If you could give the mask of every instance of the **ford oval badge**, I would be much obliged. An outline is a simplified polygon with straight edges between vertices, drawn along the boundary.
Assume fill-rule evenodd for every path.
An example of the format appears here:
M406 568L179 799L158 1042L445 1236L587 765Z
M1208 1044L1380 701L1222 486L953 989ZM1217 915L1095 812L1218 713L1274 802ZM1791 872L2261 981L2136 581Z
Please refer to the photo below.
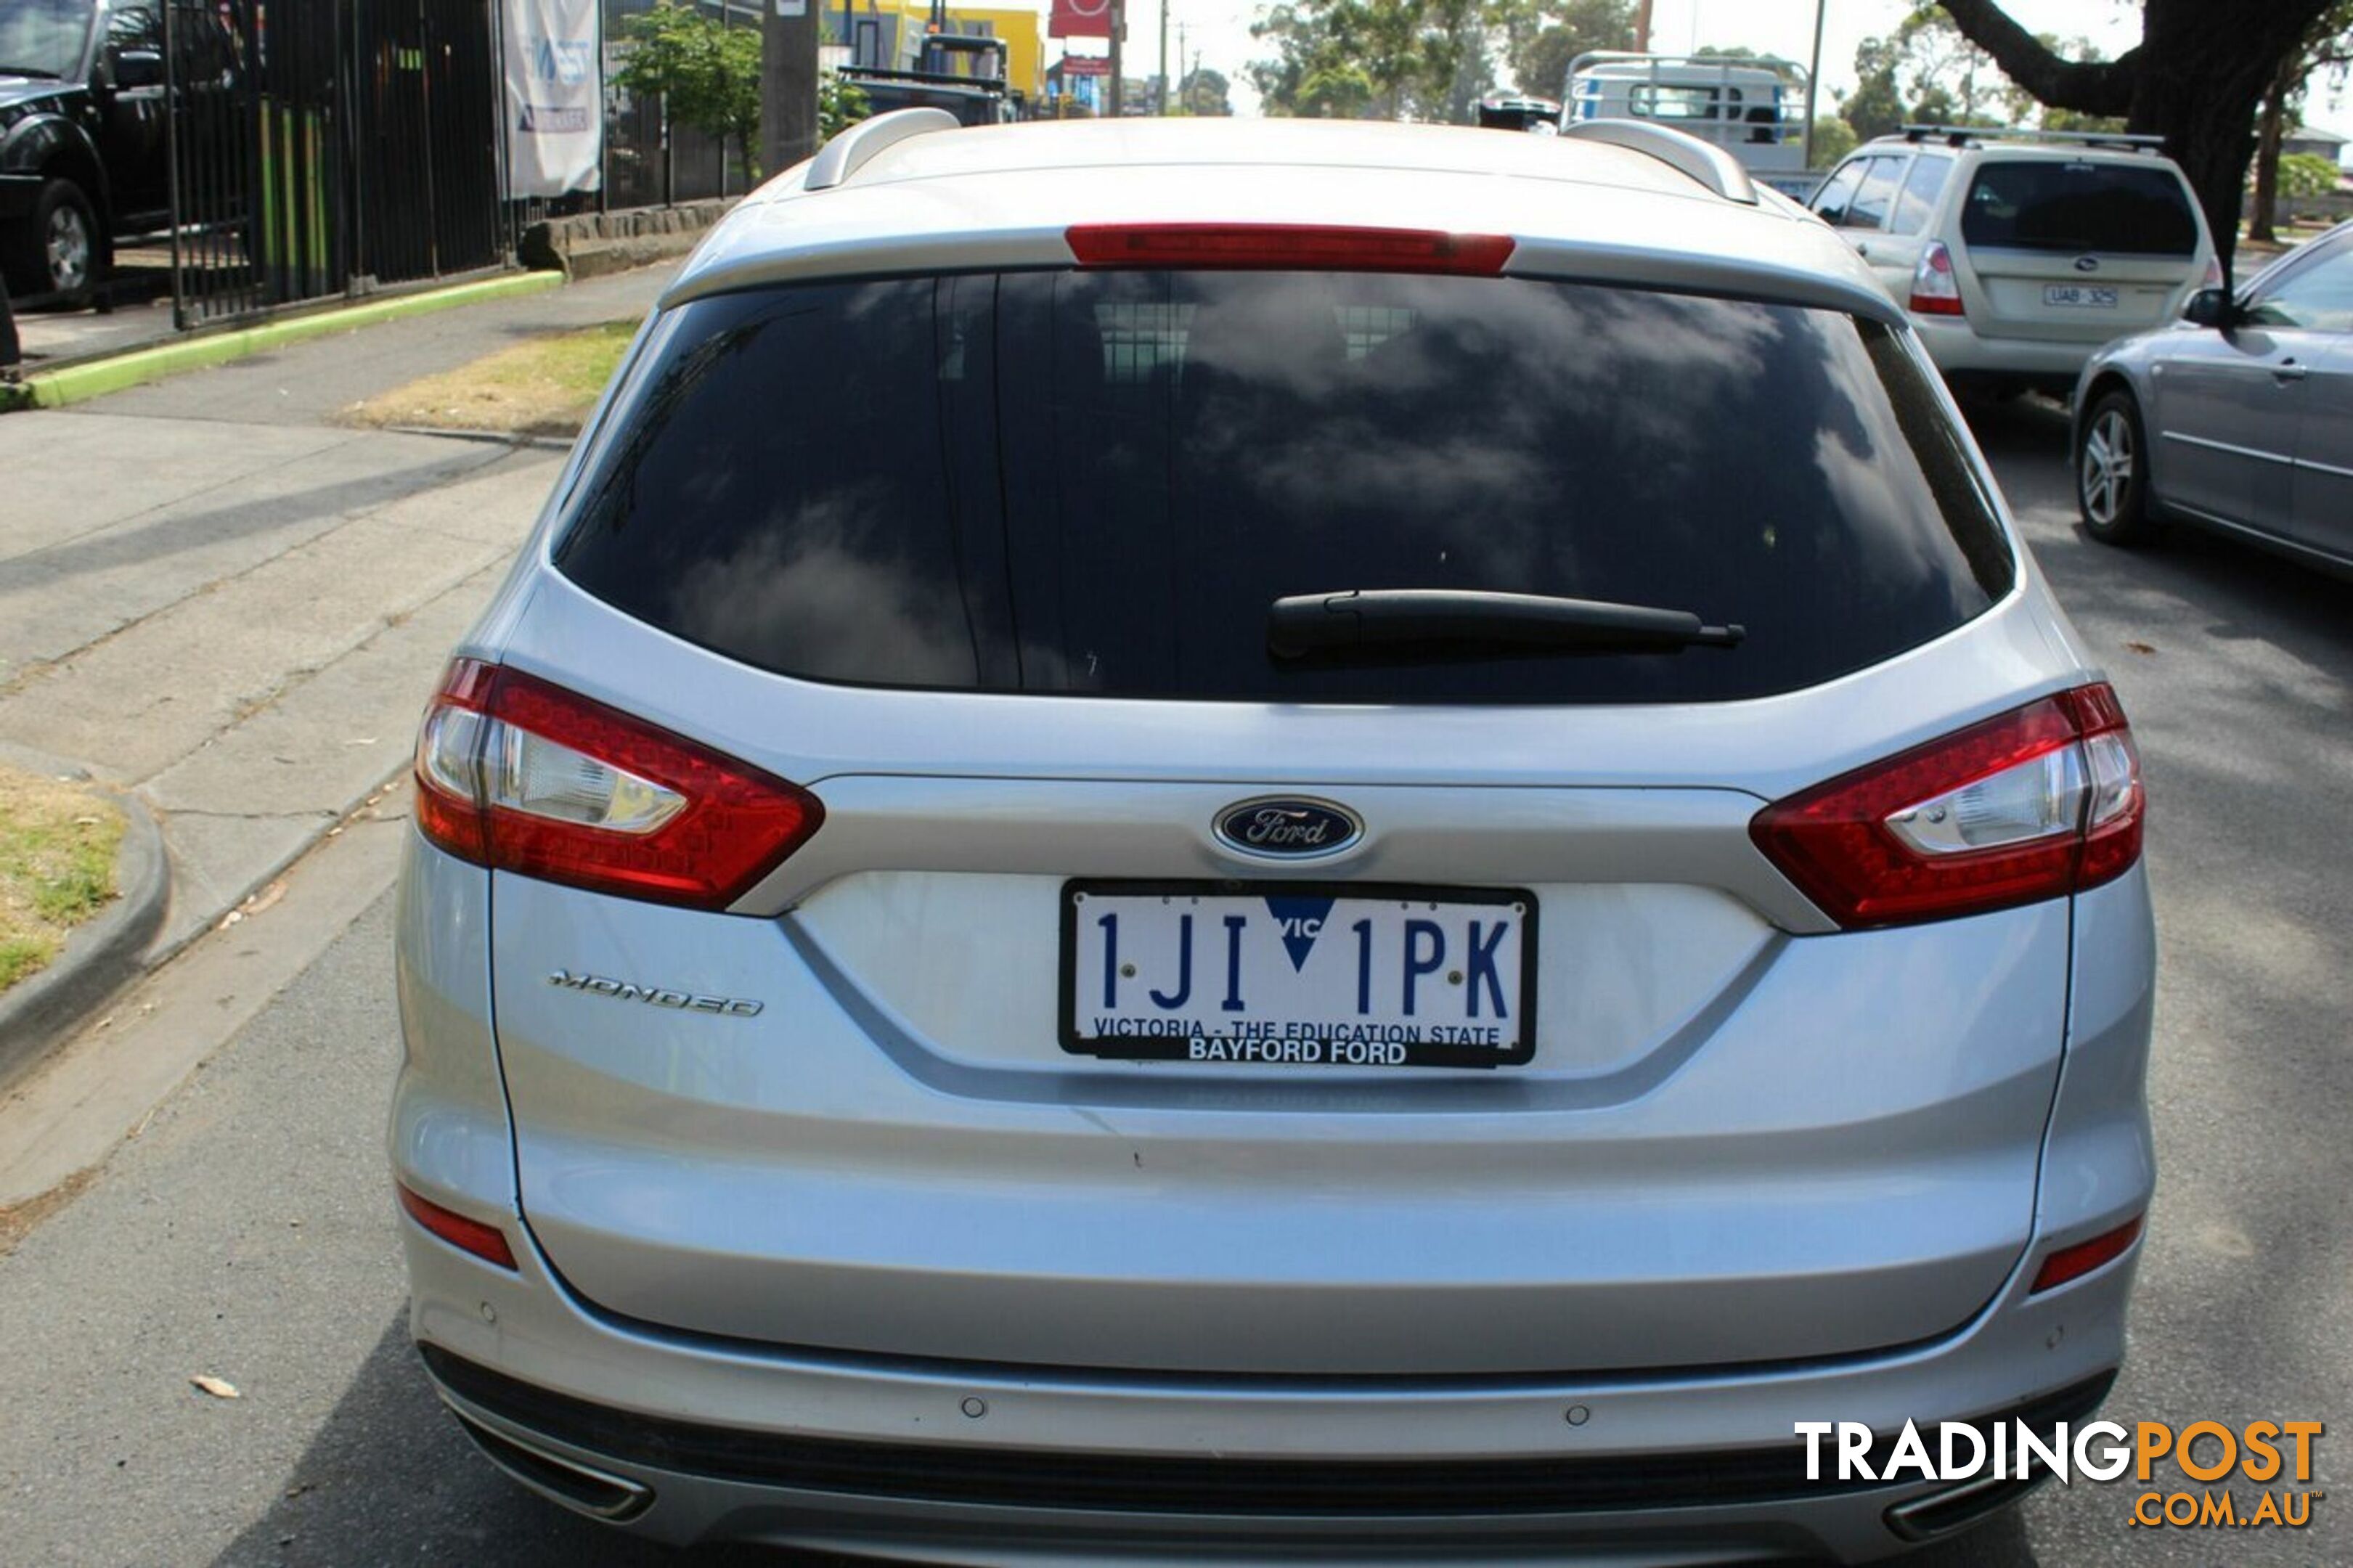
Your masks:
M1363 823L1353 812L1331 803L1299 797L1266 796L1237 803L1220 813L1215 822L1216 836L1227 846L1246 854L1288 859L1300 859L1334 855L1355 845L1363 835Z

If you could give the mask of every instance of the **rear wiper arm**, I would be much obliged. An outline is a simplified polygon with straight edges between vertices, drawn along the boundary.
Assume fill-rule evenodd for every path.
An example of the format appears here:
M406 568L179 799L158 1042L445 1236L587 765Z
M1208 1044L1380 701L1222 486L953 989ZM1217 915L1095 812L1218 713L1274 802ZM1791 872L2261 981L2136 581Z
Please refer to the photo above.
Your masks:
M1545 595L1451 589L1338 590L1279 598L1269 607L1267 648L1277 658L1294 659L1366 650L1394 650L1421 644L1440 647L1495 647L1513 650L1610 653L1678 650L1692 646L1733 647L1746 636L1740 625L1707 626L1694 613L1665 608Z

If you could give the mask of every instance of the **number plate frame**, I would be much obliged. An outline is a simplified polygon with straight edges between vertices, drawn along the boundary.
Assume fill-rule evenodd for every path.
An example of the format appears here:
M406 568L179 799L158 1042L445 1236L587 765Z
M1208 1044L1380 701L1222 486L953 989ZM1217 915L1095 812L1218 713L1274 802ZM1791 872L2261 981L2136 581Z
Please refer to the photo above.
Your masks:
M2043 291L2043 304L2054 308L2114 310L2119 306L2119 291L2115 285L2045 284Z
M1507 1051L1482 1046L1431 1042L1409 1043L1402 1062L1361 1064L1387 1068L1491 1068L1525 1066L1534 1058L1537 1026L1536 1004L1540 934L1539 904L1527 889L1325 880L1070 879L1060 891L1057 1016L1059 1043L1067 1054L1109 1060L1190 1062L1190 1036L1081 1036L1078 1032L1073 978L1079 948L1079 896L1128 898L1204 897L1252 899L1290 897L1327 898L1337 900L1432 902L1451 906L1522 907L1517 1005L1517 1044Z

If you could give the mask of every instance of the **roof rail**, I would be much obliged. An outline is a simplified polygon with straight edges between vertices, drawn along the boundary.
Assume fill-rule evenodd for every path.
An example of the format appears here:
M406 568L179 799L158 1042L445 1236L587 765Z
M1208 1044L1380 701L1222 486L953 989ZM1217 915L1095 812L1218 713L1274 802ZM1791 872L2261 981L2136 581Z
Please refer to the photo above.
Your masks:
M1731 201L1754 205L1760 200L1746 170L1725 150L1681 131L1641 121L1620 119L1595 119L1568 121L1560 132L1561 138L1593 141L1640 153L1666 163L1718 195Z
M2102 132L2069 132L1999 127L1910 124L1900 127L1905 140L1917 143L1930 138L1941 138L1957 149L1983 139L2042 142L2104 146L2151 151L2162 148L2165 140L2163 136Z
M814 160L803 188L811 191L828 189L846 184L872 158L892 145L919 134L959 128L959 121L945 110L933 107L919 107L884 112L845 130L826 142Z

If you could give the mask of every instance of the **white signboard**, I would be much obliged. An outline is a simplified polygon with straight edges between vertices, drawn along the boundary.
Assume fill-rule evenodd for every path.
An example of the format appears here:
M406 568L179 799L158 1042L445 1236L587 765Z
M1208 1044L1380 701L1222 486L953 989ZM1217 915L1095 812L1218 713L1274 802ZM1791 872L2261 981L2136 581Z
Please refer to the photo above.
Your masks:
M604 100L599 0L501 0L505 63L503 102L508 151L507 195L512 198L553 196L600 187Z

